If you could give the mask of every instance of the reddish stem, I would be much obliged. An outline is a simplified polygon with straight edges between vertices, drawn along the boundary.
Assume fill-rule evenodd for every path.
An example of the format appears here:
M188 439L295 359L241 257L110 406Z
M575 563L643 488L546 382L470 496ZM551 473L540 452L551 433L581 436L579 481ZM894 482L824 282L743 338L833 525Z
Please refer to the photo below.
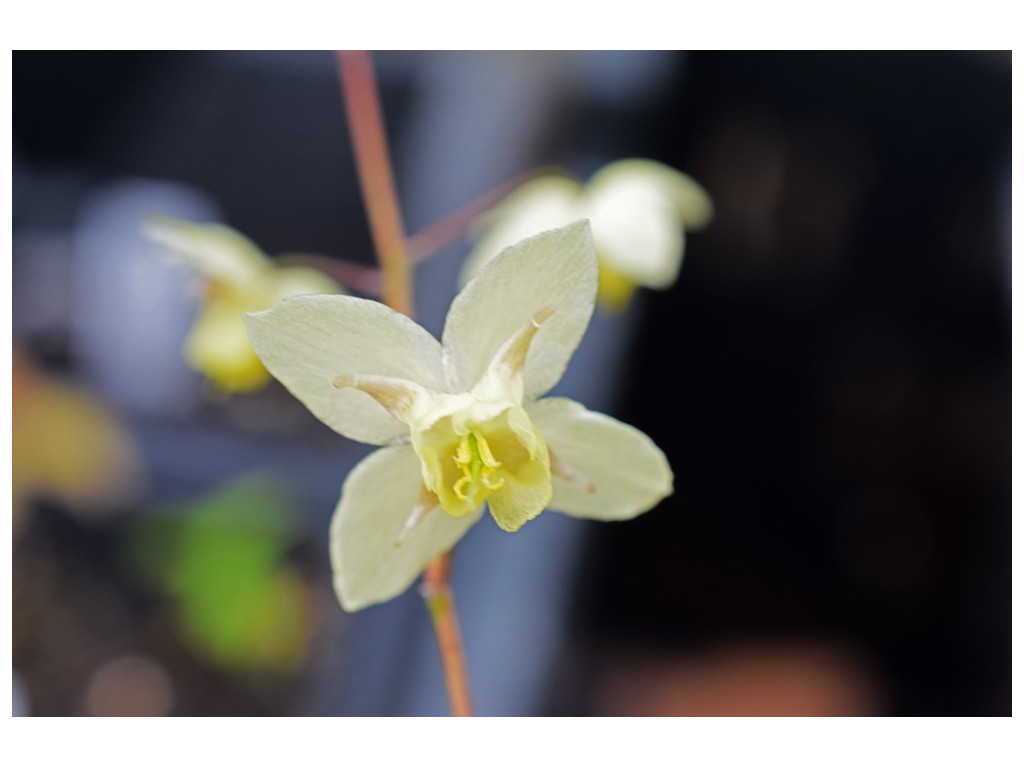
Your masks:
M459 627L449 575L452 550L429 563L426 569L421 590L431 616L440 650L447 690L453 715L459 717L473 716Z
M558 173L553 169L541 168L521 175L487 192L433 223L407 240L407 244L411 260L415 262L422 261L434 253L467 233L475 220L527 181L547 173Z
M337 54L349 125L363 197L367 210L373 242L383 271L382 300L394 309L412 317L414 313L412 297L411 265L407 255L400 209L395 189L372 62L367 51L344 51Z
M382 300L394 309L412 317L411 267L406 248L398 199L395 192L372 64L368 52L362 51L337 53L348 118L363 196L367 208L374 243L383 274ZM449 576L451 551L429 563L426 569L422 591L428 607L439 646L452 712L456 716L472 715L464 658Z

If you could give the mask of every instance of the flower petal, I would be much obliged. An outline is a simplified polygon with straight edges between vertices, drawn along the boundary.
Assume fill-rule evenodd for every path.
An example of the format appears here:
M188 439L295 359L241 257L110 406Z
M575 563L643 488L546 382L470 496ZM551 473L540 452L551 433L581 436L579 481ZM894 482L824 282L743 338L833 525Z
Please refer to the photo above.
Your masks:
M404 531L406 522L417 507L422 485L419 461L411 447L403 445L383 448L372 453L355 467L345 480L341 498L331 525L330 546L335 588L342 605L349 612L396 597L413 583L429 561L449 550L481 515L482 509L461 518L452 517L436 506L425 514L411 530Z
M650 509L672 492L672 472L663 453L643 432L603 414L589 411L577 402L563 398L549 398L527 405L526 410L536 427L544 437L553 456L552 467L564 463L580 476L573 482L563 477L553 476L553 495L549 508L575 516L604 520L622 520L634 517Z
M662 174L653 172L643 163L639 168L614 164L597 174L588 189L592 225L600 257L617 271L644 286L662 288L671 285L677 278L683 255L684 235L682 220L671 196L663 183Z
M369 394L353 389L336 389L332 383L341 375L376 375L407 379L430 389L444 391L444 382L439 344L429 333L410 319L378 302L338 295L304 295L285 299L267 311L246 315L246 322L254 348L268 370L280 381L323 422L345 436L365 443L384 444L408 436L408 427L395 419Z
M255 244L233 229L219 224L199 224L163 215L153 215L143 223L143 233L152 240L170 249L207 279L234 285L246 285L258 277L262 271L270 267L271 263Z
M322 294L345 293L341 286L325 274L315 269L304 267L287 267L276 269L273 274L272 283L274 294L272 303L281 299L292 296L306 294Z
M483 266L452 303L442 337L448 381L453 390L466 391L476 384L502 345L540 313L550 307L556 310L537 333L530 346L524 373L525 394L528 399L541 395L557 383L584 333L593 311L597 282L597 263L588 222L580 221L562 228L545 232L514 245Z
M554 307L547 307L538 313L502 345L490 363L486 371L470 392L477 401L492 403L504 401L522 405L524 394L524 374L531 344L540 328L555 312Z
M596 173L588 183L588 191L600 193L603 187L630 183L636 181L660 189L668 198L678 213L684 226L689 230L698 230L707 225L713 217L713 204L707 192L691 177L667 165L651 160L635 158L619 161L609 164Z
M201 309L185 342L184 354L190 366L204 374L220 390L227 393L255 391L265 385L271 379L269 374L254 351L249 339L243 319L245 308L229 298L218 298L211 300Z
M583 188L578 182L566 176L551 174L534 179L523 184L479 219L476 227L480 232L477 243L463 265L460 275L460 284L464 284L488 261L499 255L504 249L538 233L567 225L587 216L583 206Z
M488 498L487 503L492 516L499 527L508 532L514 532L527 522L540 514L548 505L552 497L552 481L548 450L542 435L528 417L523 409L511 408L505 414L509 427L503 437L496 435L492 441L495 455L500 455L504 459L501 475L504 484Z

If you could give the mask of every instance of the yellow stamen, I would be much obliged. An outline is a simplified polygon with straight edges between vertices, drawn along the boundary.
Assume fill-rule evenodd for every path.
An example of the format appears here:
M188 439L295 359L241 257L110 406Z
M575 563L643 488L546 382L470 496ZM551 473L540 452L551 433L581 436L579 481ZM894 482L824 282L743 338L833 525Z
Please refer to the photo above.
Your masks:
M479 455L481 460L485 466L493 469L499 467L500 463L494 457L486 440L482 437L474 437L474 441L479 451Z
M484 498L476 499L482 487L489 491L493 491L503 487L505 480L501 477L495 477L497 468L502 464L495 459L485 438L471 430L460 442L454 454L453 459L463 472L463 476L454 483L452 490L458 499L474 503L483 502Z
M467 501L468 498L464 491L465 487L470 484L471 480L469 476L465 476L456 481L453 487L453 491L457 498L458 498L462 501Z

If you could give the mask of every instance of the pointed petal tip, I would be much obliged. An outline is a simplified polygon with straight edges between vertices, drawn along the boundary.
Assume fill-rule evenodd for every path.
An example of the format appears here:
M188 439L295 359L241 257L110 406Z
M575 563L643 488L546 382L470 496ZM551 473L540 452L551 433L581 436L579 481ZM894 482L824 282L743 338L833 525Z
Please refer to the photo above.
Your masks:
M263 324L267 321L271 321L278 310L283 304L289 304L307 299L313 294L299 294L278 299L268 307L259 310L242 313L243 321L250 330L255 326Z
M579 219L562 227L546 230L511 245L481 267L454 300L446 320L442 341L445 350L449 383L454 387L469 389L478 381L502 345L526 323L547 321L546 307L556 307L557 313L537 343L523 375L526 394L533 397L543 394L556 384L583 336L591 316L597 292L598 261L588 219Z
M553 306L547 306L536 313L532 319L533 324L538 328L552 316L556 313L556 308Z
M372 600L355 598L347 594L345 585L342 580L338 578L334 578L333 583L335 593L343 610L348 613L355 613L376 603ZM382 600L375 602L384 602Z
M592 249L593 247L592 226L589 218L581 218L559 227L541 230L530 236L505 248L500 255L504 255L508 251L527 242L534 241L542 242L551 238L557 238L561 236L570 236L577 237Z
M561 231L578 236L592 250L594 249L593 238L593 232L591 222L589 218L582 218L571 223L562 228ZM596 251L595 253L595 263L596 261Z
M249 328L251 322L257 322L270 313L273 307L262 310L242 313L243 320Z
M499 529L506 533L515 533L521 529L532 518L521 520L514 523L504 520L500 520L492 515L492 518Z
M550 505L551 509L575 516L609 521L631 519L654 508L673 492L673 474L667 458L658 446L643 432L603 414L589 411L578 403L562 398L548 398L531 404L526 410L548 442L549 452L553 455L552 474L560 480ZM593 481L593 490L587 490L587 481Z
M492 519L501 530L507 533L517 533L524 525L537 518L548 508L550 501L545 503L536 511L524 516L500 516L495 514L488 503L488 508Z

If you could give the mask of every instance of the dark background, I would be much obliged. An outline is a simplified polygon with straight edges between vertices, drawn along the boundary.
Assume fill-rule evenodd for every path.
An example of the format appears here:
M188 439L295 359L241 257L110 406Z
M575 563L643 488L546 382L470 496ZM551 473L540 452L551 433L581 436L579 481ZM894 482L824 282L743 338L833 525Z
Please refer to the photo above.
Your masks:
M1010 383L1007 72L982 57L963 54L693 54L688 78L674 101L686 108L666 111L635 150L687 169L709 186L720 213L711 232L694 238L683 279L669 292L651 295L646 334L637 346L622 414L663 446L677 469L677 493L662 505L672 511L599 533L592 567L601 584L585 624L601 636L687 647L752 634L774 637L805 633L841 638L870 654L889 715L1009 714L1010 705ZM622 572L659 587L628 601ZM679 607L670 614L658 609L666 600Z
M993 53L692 53L652 58L644 98L611 87L622 59L596 55L584 78L560 68L562 93L515 157L492 153L505 178L540 164L562 164L585 176L600 162L627 156L651 157L689 173L709 191L717 210L707 231L689 236L681 279L671 290L645 293L621 374L617 416L647 432L665 451L676 473L676 492L655 511L628 524L587 527L581 564L574 571L568 640L535 714L785 714L791 674L802 676L797 710L803 714L1010 715L1010 55ZM13 81L15 294L41 290L18 280L32 249L18 248L19 232L69 233L91 191L117 178L142 177L188 183L215 200L225 220L273 253L310 250L368 262L372 252L354 174L333 62L328 54L94 53L15 52ZM225 675L150 632L156 598L131 581L116 554L134 511L100 524L81 522L56 505L40 503L15 547L14 665L36 714L82 714L72 703L105 653L102 629L84 631L97 650L62 680L44 672L62 644L41 616L30 567L49 557L64 581L51 610L87 626L92 583L114 599L126 628L122 646L161 660L180 685L175 714L294 713L320 660L314 641L305 672L270 686ZM125 408L153 467L145 505L204 489L250 453L280 454L279 437L237 431L228 405L200 403L184 414L142 417ZM379 76L399 174L415 150L402 136L434 91L422 85L437 53L378 56ZM15 302L15 342L50 373L82 378L69 318L20 310ZM320 522L337 487L333 479L303 500L314 520L289 555L333 616ZM331 437L299 414L294 431L313 463ZM186 461L196 436L218 441L209 461ZM411 204L411 231L447 211ZM497 148L516 127L511 121L490 139Z

